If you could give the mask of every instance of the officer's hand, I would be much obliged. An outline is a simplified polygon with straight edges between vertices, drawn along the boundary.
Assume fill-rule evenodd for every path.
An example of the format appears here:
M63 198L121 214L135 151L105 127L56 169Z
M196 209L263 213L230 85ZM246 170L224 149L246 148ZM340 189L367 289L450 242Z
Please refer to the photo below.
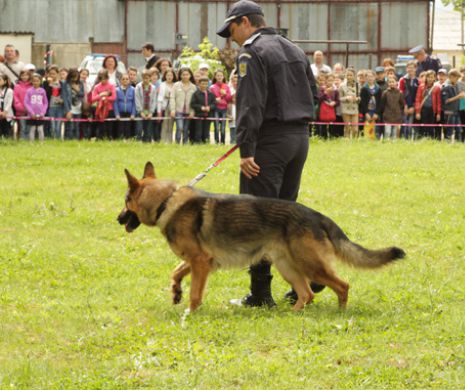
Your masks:
M246 158L241 158L240 163L240 168L243 174L249 179L251 179L259 174L260 170L260 168L255 162L253 157L250 157Z

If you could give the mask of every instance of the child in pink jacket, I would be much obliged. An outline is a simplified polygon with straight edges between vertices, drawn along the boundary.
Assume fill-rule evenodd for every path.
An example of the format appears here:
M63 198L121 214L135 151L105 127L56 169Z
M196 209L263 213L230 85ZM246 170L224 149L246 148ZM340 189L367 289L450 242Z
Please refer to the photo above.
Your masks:
M13 105L15 112L15 116L27 116L26 109L24 105L24 100L27 90L32 87L30 76L30 72L26 70L20 72L20 76L19 80L15 86L13 92ZM18 130L17 137L21 136L23 139L27 139L28 134L27 129L26 120L21 118L18 122Z
M39 120L44 117L48 108L48 101L45 89L41 87L42 77L38 74L34 74L32 77L32 88L27 89L24 101L24 105L27 111L27 115L31 118L28 122L29 130L29 138L32 142L35 138L35 132L37 131L40 141L44 140L43 120Z
M215 133L214 131L215 142L225 144L225 134L227 110L228 104L231 102L232 98L229 86L224 82L225 80L224 72L221 70L217 70L214 74L213 79L213 83L209 90L216 96L216 101L215 118L220 119L215 121L214 123Z

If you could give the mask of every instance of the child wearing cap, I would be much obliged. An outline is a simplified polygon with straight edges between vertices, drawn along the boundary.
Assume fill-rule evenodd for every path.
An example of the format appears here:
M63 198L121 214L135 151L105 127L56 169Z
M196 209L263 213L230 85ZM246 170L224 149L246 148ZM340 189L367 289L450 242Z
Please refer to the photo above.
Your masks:
M455 125L455 126L446 127L446 133L445 135L446 139L454 141L454 139L461 141L462 131L461 127L456 125L460 125L459 100L465 97L465 92L459 90L458 82L461 76L460 72L456 69L451 69L448 74L449 83L442 89L441 96L444 109L445 121L447 125Z

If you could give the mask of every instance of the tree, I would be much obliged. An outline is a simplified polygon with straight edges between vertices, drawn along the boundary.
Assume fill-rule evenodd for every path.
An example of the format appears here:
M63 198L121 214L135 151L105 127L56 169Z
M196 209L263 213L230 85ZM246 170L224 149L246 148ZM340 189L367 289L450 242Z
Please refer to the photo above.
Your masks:
M464 0L441 0L444 6L454 5L453 6L453 10L461 12L462 10L462 6L463 2L465 7L465 5Z
M184 65L189 66L194 73L198 69L200 64L203 63L207 63L209 66L209 75L211 78L215 70L220 69L226 71L225 67L221 61L220 56L220 52L218 48L213 46L213 44L209 41L208 37L204 37L202 41L198 46L199 51L196 51L190 47L186 46L184 47L180 56L180 60L181 66Z

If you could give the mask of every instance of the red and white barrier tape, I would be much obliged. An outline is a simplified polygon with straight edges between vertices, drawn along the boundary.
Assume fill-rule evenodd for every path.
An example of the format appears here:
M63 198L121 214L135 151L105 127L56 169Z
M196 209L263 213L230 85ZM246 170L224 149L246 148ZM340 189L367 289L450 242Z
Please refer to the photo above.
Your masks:
M6 119L25 120L57 121L64 122L89 122L87 123L130 121L162 121L168 119L202 120L219 121L229 121L230 119L226 118L204 117L157 117L157 116L146 119L140 117L128 118L108 118L104 120L100 120L92 118L72 118L72 119L52 117L43 117L15 116L7 116ZM465 127L465 124L452 124L440 123L434 124L412 123L386 123L370 122L376 126L383 126L388 125L392 126L413 127ZM369 122L358 122L354 123L350 122L333 122L311 121L307 124L314 125L336 125L343 126L347 125L358 126L364 126Z

